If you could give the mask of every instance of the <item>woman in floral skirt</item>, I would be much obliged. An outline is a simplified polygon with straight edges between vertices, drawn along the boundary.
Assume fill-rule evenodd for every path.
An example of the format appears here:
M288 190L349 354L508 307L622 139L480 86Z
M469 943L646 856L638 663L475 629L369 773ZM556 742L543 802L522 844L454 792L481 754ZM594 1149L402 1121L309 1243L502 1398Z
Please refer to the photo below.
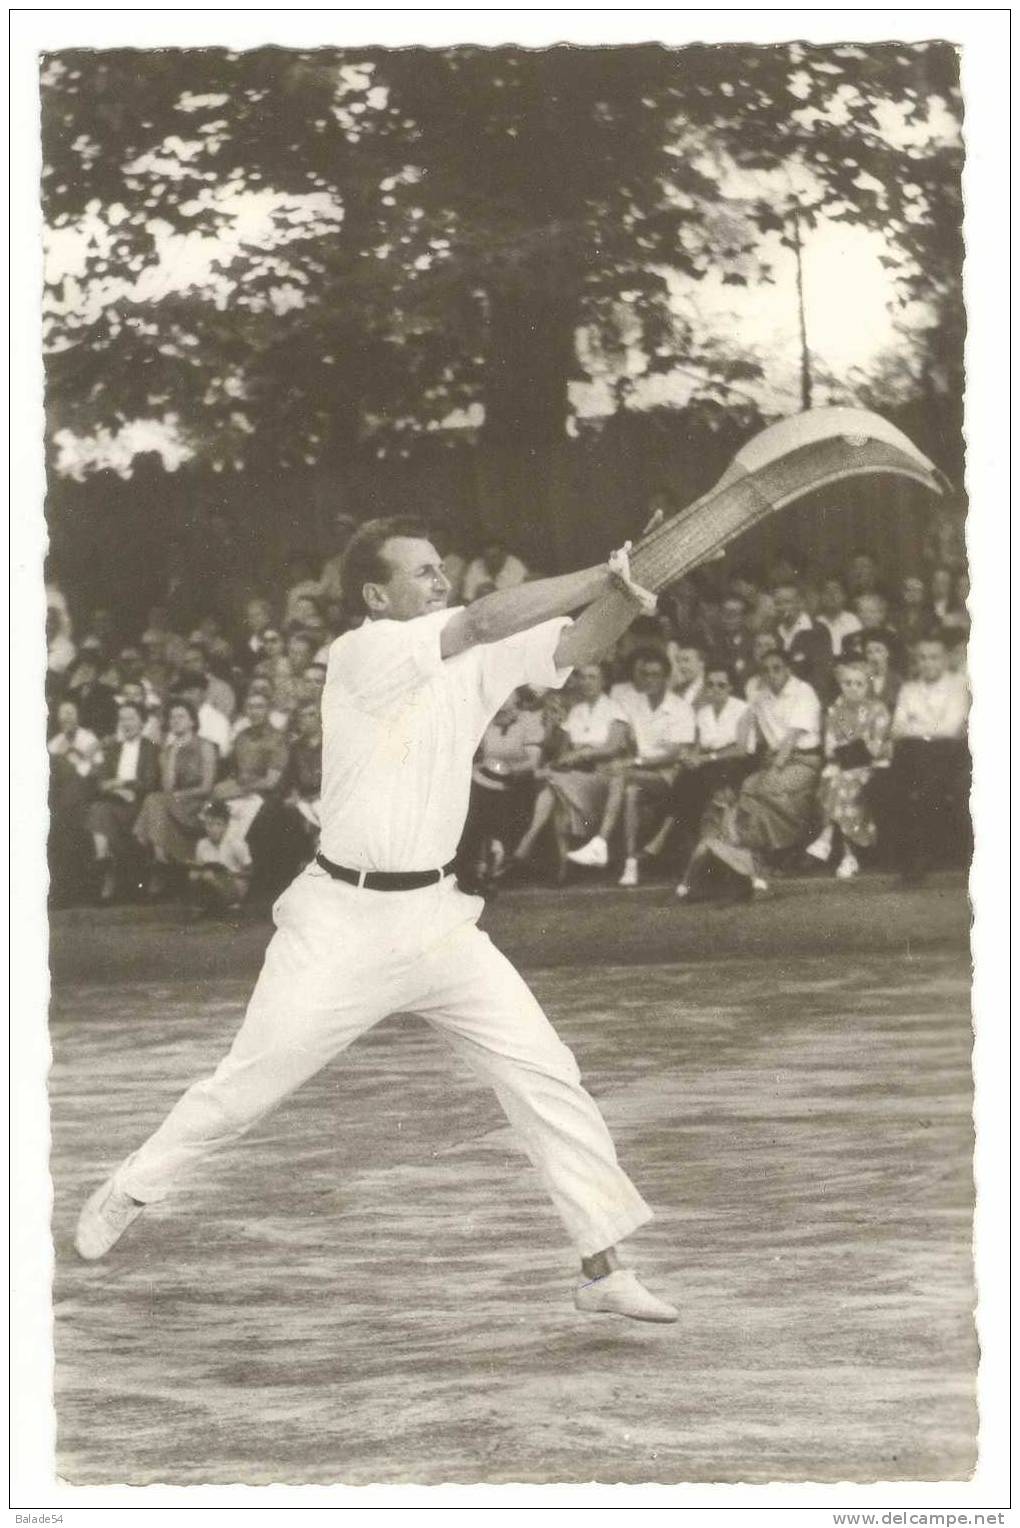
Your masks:
M827 710L824 745L826 762L820 781L819 800L824 820L823 830L806 852L815 859L829 863L837 840L843 849L835 872L838 878L849 879L860 870L855 849L872 847L876 837L876 824L864 793L875 769L887 767L891 756L891 715L885 704L872 693L866 664L852 660L838 665L839 697Z

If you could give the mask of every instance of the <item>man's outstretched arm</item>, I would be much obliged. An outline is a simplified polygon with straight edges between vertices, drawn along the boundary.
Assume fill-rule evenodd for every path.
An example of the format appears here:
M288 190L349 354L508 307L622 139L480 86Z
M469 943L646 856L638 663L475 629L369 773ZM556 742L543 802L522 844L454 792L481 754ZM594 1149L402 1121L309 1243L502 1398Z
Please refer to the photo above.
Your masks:
M585 606L573 626L564 631L556 652L556 665L565 668L588 662L606 652L645 607L640 596L631 592L619 575L608 563L567 575L540 580L487 595L455 615L441 631L441 655L446 659L471 647L498 641Z
M475 646L496 642L588 605L613 587L613 576L608 566L604 564L573 573L534 581L489 594L456 613L444 627L441 634L441 652L444 660Z

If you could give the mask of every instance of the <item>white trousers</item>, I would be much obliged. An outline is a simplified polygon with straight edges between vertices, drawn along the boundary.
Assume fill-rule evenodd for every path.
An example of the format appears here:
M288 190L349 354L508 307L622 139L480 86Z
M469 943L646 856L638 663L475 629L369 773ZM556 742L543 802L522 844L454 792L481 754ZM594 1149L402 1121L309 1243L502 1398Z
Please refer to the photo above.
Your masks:
M615 1244L651 1218L652 1213L619 1165L613 1143L598 1108L582 1086L575 1058L558 1037L521 976L475 925L483 903L461 892L452 879L412 892L373 892L333 880L314 864L299 875L273 908L276 928L243 1023L229 1052L214 1073L186 1091L157 1132L117 1171L117 1184L143 1203L164 1198L181 1171L239 1137L364 1032L393 1012L421 1014L495 1091L579 1252L584 1257Z

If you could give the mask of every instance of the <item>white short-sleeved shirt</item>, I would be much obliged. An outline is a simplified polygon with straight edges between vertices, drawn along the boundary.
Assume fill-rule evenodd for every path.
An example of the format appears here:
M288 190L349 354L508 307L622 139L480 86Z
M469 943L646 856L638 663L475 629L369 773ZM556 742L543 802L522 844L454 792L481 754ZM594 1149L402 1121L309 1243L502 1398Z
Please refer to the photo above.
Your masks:
M903 684L898 697L893 724L894 736L902 738L963 738L966 734L970 700L969 688L963 675L947 672L933 682L911 681Z
M749 709L747 702L730 695L718 713L710 704L701 705L696 711L697 740L700 747L706 751L713 752L734 746L740 741L741 728ZM748 729L748 751L753 751L754 729L752 725Z
M638 758L648 763L667 758L678 748L694 742L696 735L695 712L690 702L675 692L667 690L658 706L653 708L646 694L627 684L615 685L610 695L634 735Z
M521 685L562 686L571 670L556 668L555 651L568 618L558 618L499 642L475 646L444 662L440 645L441 631L457 611L445 610L406 621L372 620L336 639L330 650L323 701L322 853L333 862L354 869L403 872L437 869L454 858L466 815L474 754L489 722L509 695Z
M770 749L778 748L791 728L799 733L795 745L798 750L816 750L821 744L822 709L820 701L813 687L792 674L777 695L765 685L756 691L752 705L756 727Z
M608 695L602 694L592 703L581 701L572 706L563 724L563 728L573 748L587 747L600 748L607 744L611 728L614 724L625 720L621 710Z

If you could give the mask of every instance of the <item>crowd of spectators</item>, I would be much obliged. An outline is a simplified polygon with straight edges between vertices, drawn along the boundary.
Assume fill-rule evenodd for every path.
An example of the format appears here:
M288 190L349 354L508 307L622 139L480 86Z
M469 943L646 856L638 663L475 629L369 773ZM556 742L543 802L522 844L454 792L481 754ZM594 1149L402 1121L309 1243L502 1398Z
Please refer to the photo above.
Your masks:
M465 885L492 889L506 877L561 880L607 873L629 888L654 869L676 873L681 897L752 895L775 865L828 865L845 878L876 855L918 878L935 862L967 857L968 789L965 573L940 566L904 577L895 591L884 587L875 560L863 552L841 573L809 578L785 559L765 576L727 570L670 589L656 616L639 619L602 663L577 670L562 691L516 693L493 719L478 750L458 872ZM335 551L320 568L298 559L279 588L253 591L240 609L214 608L180 631L168 607L154 606L142 631L119 630L116 612L98 609L72 616L64 591L47 584L51 895L54 903L184 895L196 910L222 911L270 900L316 849L321 778L321 701L330 644L362 616L344 608L340 576L342 549L354 523L339 516ZM493 541L469 557L450 549L443 560L457 603L525 581L531 572L506 546Z

